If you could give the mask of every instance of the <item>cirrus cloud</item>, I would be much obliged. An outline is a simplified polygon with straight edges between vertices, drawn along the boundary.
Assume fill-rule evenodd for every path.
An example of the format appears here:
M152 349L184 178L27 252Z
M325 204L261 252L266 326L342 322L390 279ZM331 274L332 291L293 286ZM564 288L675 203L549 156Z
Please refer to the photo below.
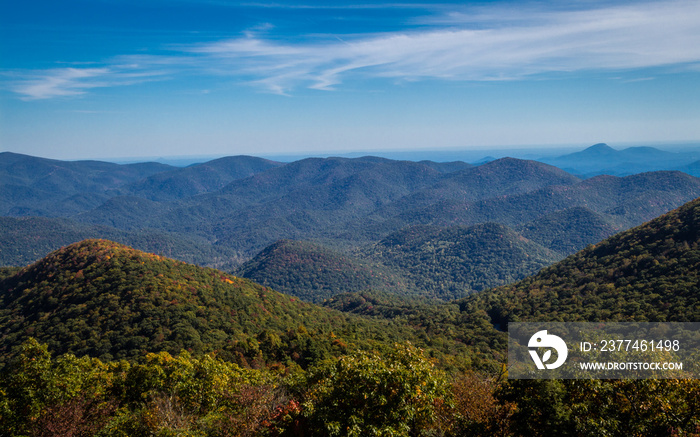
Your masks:
M131 85L159 79L165 76L166 72L151 68L151 66L113 64L108 66L86 68L72 67L55 68L37 71L16 71L6 74L10 77L9 84L10 89L21 96L22 100L37 100L85 95L91 89Z
M437 15L426 16L421 26L399 32L345 35L294 36L294 42L266 36L269 26L258 32L248 32L239 38L173 47L171 56L122 56L95 68L66 68L27 72L11 81L11 89L25 99L43 99L80 95L99 87L122 86L181 74L226 77L256 85L270 92L284 94L299 88L330 90L356 78L382 78L394 81L413 81L426 79L484 81L525 79L545 74L590 71L630 70L657 67L681 67L697 71L700 58L700 1L678 0L639 3L571 10L503 9L499 7L455 10Z

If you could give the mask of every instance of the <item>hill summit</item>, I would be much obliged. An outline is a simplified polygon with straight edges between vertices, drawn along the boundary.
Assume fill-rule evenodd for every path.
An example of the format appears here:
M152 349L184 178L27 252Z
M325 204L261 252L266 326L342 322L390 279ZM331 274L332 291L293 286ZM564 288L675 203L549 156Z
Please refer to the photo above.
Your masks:
M317 307L270 290L249 280L228 275L216 270L197 266L140 251L106 240L87 240L61 248L0 282L0 334L2 341L0 356L6 355L10 347L31 336L48 345L56 353L73 353L106 359L136 359L146 351L178 353L183 349L198 352L217 350L258 335L264 331L282 333L296 328L303 322L325 327L341 326L346 318L342 314Z
M241 266L237 274L290 295L297 296L307 301L320 302L340 293L371 289L389 291L393 293L404 294L415 291L399 273L379 264L355 258L309 242L289 240L281 240L267 247L251 260Z
M609 155L617 153L618 151L609 146L605 143L597 143L583 150L580 154L595 155Z
M494 323L499 324L515 321L658 321L694 322L700 319L700 198L645 224L618 234L600 243L589 247L542 271L515 284L492 290L463 301L463 308L469 307L470 303L476 303L490 315Z

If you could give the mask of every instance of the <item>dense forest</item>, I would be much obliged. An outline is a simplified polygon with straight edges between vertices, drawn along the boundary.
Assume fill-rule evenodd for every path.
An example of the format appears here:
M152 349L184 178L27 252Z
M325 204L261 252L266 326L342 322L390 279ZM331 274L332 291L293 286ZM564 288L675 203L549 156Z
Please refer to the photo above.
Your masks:
M105 240L86 240L66 247L15 273L11 270L1 283L0 332L3 338L0 355L5 360L13 348L31 336L48 345L53 352L87 355L107 360L118 359L138 360L144 353L165 351L174 354L184 350L198 354L216 351L242 364L252 360L304 366L311 362L344 352L349 343L368 350L380 343L408 340L423 344L419 334L410 328L384 321L371 321L322 308L274 291L245 279L235 277L213 269L200 267L142 252Z
M612 320L621 321L681 321L692 322L700 320L700 240L700 200L695 200L674 211L629 231L623 232L588 248L518 283L504 287L493 293L486 293L461 301L461 305L487 310L495 324L521 320L580 321Z
M53 357L44 346L31 339L21 345L15 358L0 375L0 432L6 435L63 436L67 435L108 436L190 435L195 436L364 436L463 435L575 436L590 435L641 436L698 435L700 386L696 380L551 380L509 381L501 375L468 372L456 375L441 370L422 350L408 344L398 344L385 352L355 352L319 364L303 372L281 372L276 368L245 368L210 354L197 357L185 352L175 356L165 352L148 354L142 362L110 362L67 354Z
M394 161L375 157L311 159L285 164L248 157L232 157L180 169L159 164L119 165L87 161L70 163L3 153L0 157L0 261L0 327L0 435L17 436L577 436L700 436L700 385L696 379L598 380L514 380L508 378L507 325L524 321L700 321L700 198L700 179L676 171L584 178L535 161L503 159L481 164ZM598 145L588 155L611 153Z
M459 162L446 163L398 161L375 157L349 158L310 158L284 164L246 156L227 157L179 169L155 163L124 165L86 161L67 162L0 152L0 214L8 218L64 219L50 222L56 241L36 242L36 221L6 220L0 224L0 234L12 232L12 240L0 240L0 261L4 265L23 266L62 246L87 238L105 238L184 261L232 271L278 240L307 241L352 255L406 228L418 225L442 227L470 226L491 222L505 225L533 241L565 256L620 231L640 224L700 196L700 179L678 171L658 171L621 177L601 176L584 179L542 162L505 158L476 165ZM566 226L573 219L578 226Z
M546 320L592 320L693 321L699 318L698 285L700 199L655 220L597 244L515 284L489 290L449 303L380 292L346 293L325 301L326 309L275 292L241 278L138 251L107 241L91 240L66 247L25 268L2 270L3 367L0 376L2 432L9 435L404 435L565 435L659 436L700 434L700 384L695 380L508 380L504 334L494 327L512 321Z
M147 252L158 254L190 263L218 267L230 265L228 260L236 255L234 251L215 247L203 238L179 235L152 229L144 229L132 231L126 231L102 225L88 225L62 218L36 217L0 217L0 266L23 266L31 263L59 248L82 240L99 238L117 241L132 247L138 247Z
M487 223L470 227L443 228L424 226L409 227L390 235L379 242L349 255L309 242L282 240L268 247L238 269L235 274L248 278L279 291L317 303L342 293L373 290L405 295L417 295L445 300L463 297L473 292L513 282L535 272L564 257L563 256L525 238L503 225Z
M299 297L308 301L319 302L341 293L372 289L377 290L385 290L399 294L418 294L418 288L406 280L403 273L380 264L366 261L309 242L282 240L266 248L251 260L245 263L236 271L237 275L250 279L281 292Z
M505 226L493 222L469 227L431 228L423 226L411 227L390 235L367 250L366 255L369 259L377 260L390 267L403 271L405 276L413 281L418 289L428 296L447 300L462 297L473 292L513 282L535 272L561 258L561 255L524 238Z

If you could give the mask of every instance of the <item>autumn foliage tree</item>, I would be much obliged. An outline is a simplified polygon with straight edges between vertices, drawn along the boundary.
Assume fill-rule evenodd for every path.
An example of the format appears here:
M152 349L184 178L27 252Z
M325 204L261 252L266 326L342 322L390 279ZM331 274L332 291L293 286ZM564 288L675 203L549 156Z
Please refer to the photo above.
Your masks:
M334 362L310 372L309 380L311 384L305 404L312 428L320 435L339 436L412 436L437 425L437 407L447 398L449 387L446 375L434 366L434 362L424 355L423 351L409 344L400 344L385 356L375 352L361 352L345 356Z

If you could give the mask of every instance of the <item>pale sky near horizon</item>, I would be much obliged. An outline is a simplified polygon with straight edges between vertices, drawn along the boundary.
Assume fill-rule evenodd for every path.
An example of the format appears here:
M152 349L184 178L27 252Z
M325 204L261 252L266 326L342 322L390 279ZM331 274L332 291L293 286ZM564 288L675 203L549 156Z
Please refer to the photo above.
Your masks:
M528 146L657 143L700 140L700 1L520 1L363 3L336 1L235 2L224 0L118 0L0 1L0 150L61 159L250 154L255 155L413 150L513 148Z

